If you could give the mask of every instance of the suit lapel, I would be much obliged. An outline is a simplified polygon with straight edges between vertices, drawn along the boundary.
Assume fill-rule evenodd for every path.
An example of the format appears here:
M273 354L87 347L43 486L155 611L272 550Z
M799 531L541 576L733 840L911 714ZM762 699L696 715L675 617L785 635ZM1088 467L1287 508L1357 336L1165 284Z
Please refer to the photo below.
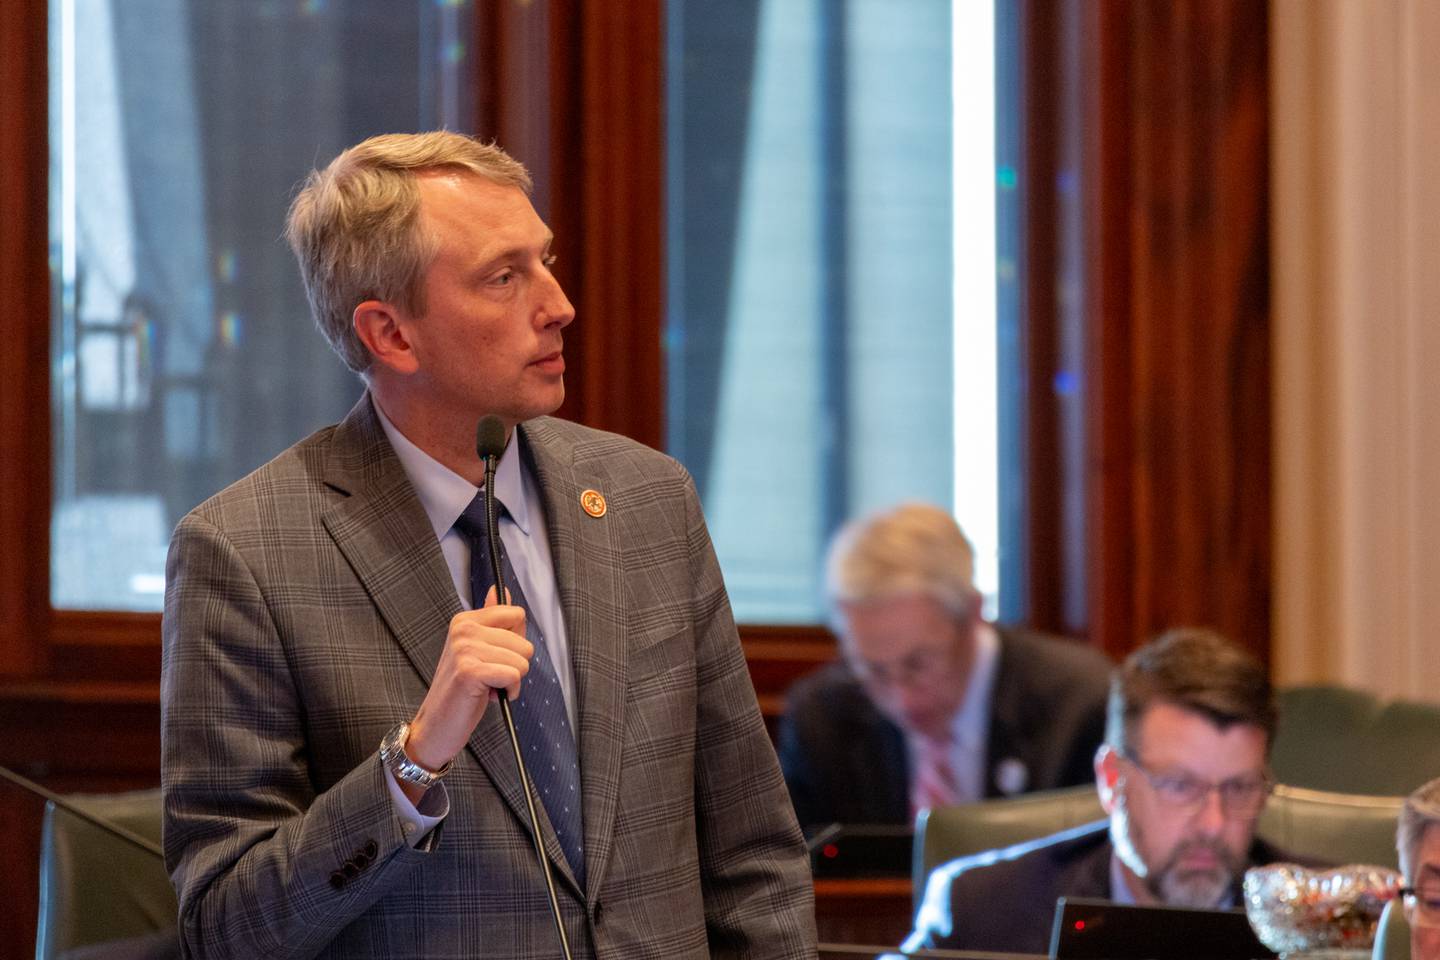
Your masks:
M1069 870L1063 889L1066 895L1077 897L1091 897L1111 899L1115 896L1111 889L1110 876L1113 847L1109 840L1107 827L1103 839L1076 859Z
M373 601L380 614L427 685L431 682L451 619L461 608L432 527L403 469L388 442L367 393L334 432L324 482L347 496L322 514L322 522Z
M367 393L335 430L324 481L347 496L324 513L322 522L373 601L376 608L427 687L431 684L452 618L463 609L429 520L386 436ZM469 749L526 831L530 828L527 806L516 772L513 750L499 710L488 710L468 742ZM545 832L550 857L568 877L570 871L552 829ZM537 803L537 815L544 817L543 807Z
M873 804L866 803L862 809L873 810L877 821L906 822L912 820L910 789L913 775L909 753L903 732L876 710L862 692L862 708L868 715L866 738L873 750L851 750L852 764L848 771L850 784L834 782L834 789L841 791L867 789L873 792Z
M994 682L992 687L989 729L983 775L982 793L986 798L1006 796L997 782L997 764L1008 761L1018 761L1024 768L1028 778L1031 759L1031 751L1027 732L1026 711L1035 709L1034 704L1025 704L1017 692L1013 646L1004 631L997 629L998 648Z
M572 443L552 426L548 417L526 422L521 431L545 504L545 519L563 611L570 659L575 674L587 884L597 890L613 846L613 826L618 800L624 725L626 662L623 624L627 611L613 514L593 518L582 509L580 495L589 488L608 496L607 477L596 461L585 463Z

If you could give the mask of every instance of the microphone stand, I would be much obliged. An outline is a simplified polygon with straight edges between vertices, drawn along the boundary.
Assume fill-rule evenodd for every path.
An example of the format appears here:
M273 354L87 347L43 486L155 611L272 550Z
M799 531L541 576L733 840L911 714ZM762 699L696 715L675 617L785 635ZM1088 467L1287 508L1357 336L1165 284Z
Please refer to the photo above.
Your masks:
M512 747L532 829L532 836L536 853L545 882L552 913L565 960L572 960L572 954L564 926L551 870L544 848L530 780L521 749L506 689L498 690L498 702ZM496 589L497 603L503 604L508 602L503 576L495 492L495 475L498 459L492 451L483 454L485 466L487 535L490 546L490 558ZM483 598L476 598L476 602L483 603Z

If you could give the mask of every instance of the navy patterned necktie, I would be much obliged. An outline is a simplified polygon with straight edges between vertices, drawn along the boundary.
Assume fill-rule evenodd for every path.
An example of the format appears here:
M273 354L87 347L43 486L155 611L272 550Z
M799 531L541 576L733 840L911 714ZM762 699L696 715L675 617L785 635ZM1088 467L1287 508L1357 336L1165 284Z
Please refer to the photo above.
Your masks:
M555 832L579 885L584 888L583 829L577 749L562 690L539 625L533 616L508 559L501 549L502 573L511 604L525 609L527 638L535 647L529 671L522 682L520 697L510 705L533 788L543 803ZM473 607L480 608L494 583L485 512L485 492L479 492L455 524L455 529L469 541L472 550L470 573ZM502 502L498 504L501 517L508 514Z

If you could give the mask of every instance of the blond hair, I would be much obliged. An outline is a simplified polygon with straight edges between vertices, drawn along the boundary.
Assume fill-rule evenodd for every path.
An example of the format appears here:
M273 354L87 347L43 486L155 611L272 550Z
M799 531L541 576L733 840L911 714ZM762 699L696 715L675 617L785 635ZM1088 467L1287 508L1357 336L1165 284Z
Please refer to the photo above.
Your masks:
M372 357L352 327L354 308L370 298L392 303L412 312L424 312L421 279L437 252L435 239L424 235L419 223L420 195L416 180L418 172L449 168L531 193L533 183L524 167L498 147L448 130L414 134L391 134L372 137L341 153L323 170L313 170L289 208L285 236L296 255L315 322L347 367L360 374L369 368Z
M1407 884L1412 885L1416 882L1417 856L1425 832L1428 828L1440 826L1440 777L1428 782L1411 793L1406 799L1399 817L1397 833L1397 851L1402 874Z
M972 546L951 514L930 504L910 502L871 514L845 525L833 539L828 553L826 583L827 595L832 607L838 603L863 603L919 594L935 599L958 617L970 616L979 597L973 583L974 554Z

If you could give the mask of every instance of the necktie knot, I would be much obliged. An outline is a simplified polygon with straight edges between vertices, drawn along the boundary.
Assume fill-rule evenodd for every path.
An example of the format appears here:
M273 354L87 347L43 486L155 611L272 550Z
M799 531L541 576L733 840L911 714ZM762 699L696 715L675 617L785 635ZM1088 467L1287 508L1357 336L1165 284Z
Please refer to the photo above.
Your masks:
M482 489L475 496L454 523L454 528L469 540L472 546L488 543L488 535L486 509L486 491ZM503 501L497 498L497 520L508 516L508 511Z

